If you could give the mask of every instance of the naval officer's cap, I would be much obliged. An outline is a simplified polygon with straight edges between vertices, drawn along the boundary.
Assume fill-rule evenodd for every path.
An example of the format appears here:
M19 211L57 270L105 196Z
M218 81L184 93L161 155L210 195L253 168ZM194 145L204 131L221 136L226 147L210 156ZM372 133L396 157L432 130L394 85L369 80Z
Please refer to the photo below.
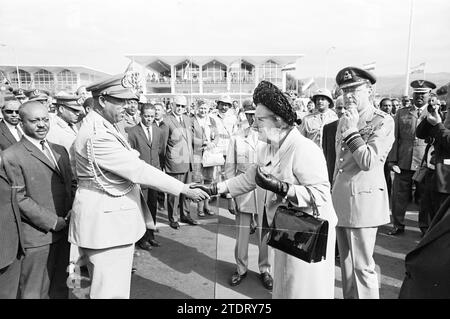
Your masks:
M420 93L424 94L432 92L430 91L436 88L436 85L433 83L429 81L423 80L415 80L411 82L410 85L413 89L413 93Z
M344 88L362 85L363 84L370 84L372 85L376 83L376 77L369 72L363 69L355 67L346 67L339 71L336 77L336 82L340 89Z
M86 88L86 90L92 92L92 97L108 96L119 99L127 100L132 99L139 101L139 97L141 92L141 78L139 72L128 71L128 72L119 74L102 80L91 85Z
M60 96L56 96L55 99L55 103L53 103L57 106L63 106L79 111L84 111L83 103L84 101L83 99L76 95L62 95Z

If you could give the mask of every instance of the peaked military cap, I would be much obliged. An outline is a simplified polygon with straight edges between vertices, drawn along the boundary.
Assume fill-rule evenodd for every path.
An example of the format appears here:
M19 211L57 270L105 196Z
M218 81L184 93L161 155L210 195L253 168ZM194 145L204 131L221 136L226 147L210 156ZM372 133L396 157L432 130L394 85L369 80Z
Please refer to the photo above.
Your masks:
M413 89L413 93L429 93L431 90L436 88L436 85L433 83L429 81L423 80L414 80L416 81L412 81L410 85Z
M187 106L187 100L185 96L179 95L174 97L174 104L179 105Z
M18 98L26 98L26 94L25 96L23 89L17 89L13 91L13 94Z
M78 96L74 95L65 95L63 96L56 96L55 99L56 100L54 104L58 106L65 106L71 108L75 110L82 111L84 110L83 104L84 100Z
M50 94L48 91L36 89L31 89L33 90L28 90L24 92L27 97L28 97L30 101L45 101L49 99Z
M332 108L334 105L333 98L332 100L332 95L330 90L321 88L322 89L318 89L314 94L312 98L312 99L316 104L316 98L320 96L327 98L330 104L330 108Z
M368 71L355 67L346 67L338 72L336 79L337 84L340 88L344 88L354 86L361 85L365 83L376 84L376 77Z
M92 92L93 97L106 96L113 97L119 99L132 99L139 100L139 96L141 92L141 78L138 72L127 71L129 72L119 74L102 80L91 85L86 88L86 90Z

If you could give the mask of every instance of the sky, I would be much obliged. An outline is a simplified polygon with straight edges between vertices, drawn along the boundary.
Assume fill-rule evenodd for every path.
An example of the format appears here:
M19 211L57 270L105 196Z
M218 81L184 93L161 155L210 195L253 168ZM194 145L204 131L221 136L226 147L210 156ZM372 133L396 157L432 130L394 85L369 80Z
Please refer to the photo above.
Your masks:
M305 55L298 63L297 77L301 78L325 76L333 76L342 68L350 65L357 66L376 61L376 75L396 75L405 73L406 67L411 0L241 0L128 0L124 1L84 0L42 0L36 1L14 0L0 0L0 64L39 65L80 65L113 74L123 72L130 61L124 55L137 54L205 55L300 54ZM414 7L412 35L411 66L426 62L426 73L450 72L450 0L414 0Z

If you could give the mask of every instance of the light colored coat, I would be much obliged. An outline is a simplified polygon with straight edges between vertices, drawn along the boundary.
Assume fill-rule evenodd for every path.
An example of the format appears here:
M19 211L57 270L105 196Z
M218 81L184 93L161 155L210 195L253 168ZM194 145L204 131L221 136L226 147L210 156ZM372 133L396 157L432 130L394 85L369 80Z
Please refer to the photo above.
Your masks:
M46 137L47 140L53 143L62 145L67 151L69 155L72 171L72 175L76 177L76 164L73 146L75 140L78 132L76 125L73 125L73 129L69 126L67 122L63 120L60 116L52 116L51 119L50 128L48 133Z
M79 185L75 198L69 231L69 242L84 248L100 249L130 244L134 243L141 238L147 228L154 229L154 224L149 210L143 198L139 184L143 184L161 191L179 196L184 184L139 159L139 153L131 148L123 136L107 121L94 110L86 116L75 142L76 163Z
M257 163L257 155L256 151L258 139L258 133L249 127L243 131L239 132L231 137L230 143L227 154L225 165L225 175L227 179L240 175L245 173L250 166ZM239 212L246 213L257 213L256 208L256 191L251 191L251 192L238 196L234 198Z
M273 298L334 298L334 272L335 228L337 220L331 201L330 186L328 179L326 163L322 150L311 141L301 135L297 128L293 128L279 149L275 154L269 144L260 143L257 148L257 159L258 165L264 166L266 170L277 178L294 186L297 199L297 206L304 208L305 212L312 213L310 206L310 197L304 186L309 187L315 197L321 218L328 220L329 224L326 259L318 263L308 263L275 249ZM226 181L229 192L233 197L256 189L258 198L257 208L261 213L265 209L269 225L271 224L278 206L286 204L281 196L261 188L255 184L255 177L257 165L250 165L246 173Z
M365 113L360 115L360 120L358 126L359 132L366 144L352 153L347 145L343 140L340 132L340 128L338 124L336 139L336 158L335 175L332 194L333 202L338 218L338 227L373 227L385 224L390 222L389 213L389 203L386 183L384 175L384 164L394 141L394 122L391 116L374 108L370 108Z

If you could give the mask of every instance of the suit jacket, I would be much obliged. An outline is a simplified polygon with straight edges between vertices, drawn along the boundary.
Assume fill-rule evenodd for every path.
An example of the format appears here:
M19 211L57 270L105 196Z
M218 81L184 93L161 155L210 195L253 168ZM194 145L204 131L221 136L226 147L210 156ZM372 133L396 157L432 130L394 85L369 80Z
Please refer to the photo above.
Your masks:
M208 126L207 130L203 129L198 121L197 117L192 117L193 129L193 145L194 163L201 163L204 149L204 145L209 141L217 145L217 140L218 132L215 120L208 116L206 124ZM206 135L208 131L209 136Z
M166 150L169 132L169 128L168 127L165 123L163 119L159 124L155 121L155 125L158 126L161 132L161 143L159 159L160 163L160 166L163 170L165 167L165 162Z
M445 128L444 124L440 123L433 127L426 119L421 122L417 128L416 135L420 138L426 139L424 138L430 137L434 139L433 145L434 147L434 153L436 162L435 167L435 189L437 192L450 194L450 129Z
M165 164L165 171L168 173L185 173L192 170L193 156L193 127L191 119L187 116L183 114L182 116L184 124L184 128L172 113L165 118L165 123L168 127L169 132L168 137L165 155L166 155Z
M139 124L129 129L128 135L128 139L131 147L139 152L140 156L138 157L143 160L147 163L161 170L159 159L160 154L161 150L161 146L163 142L163 136L160 130L156 124L151 125L152 138L151 143L147 138L141 124ZM141 185L142 190L143 189L148 187L144 185Z
M33 144L24 136L21 140L3 152L4 167L9 178L17 189L17 196L18 204L21 214L25 248L43 246L59 240L68 235L66 230L55 232L50 230L55 226L58 217L64 217L71 209L73 200L72 193L72 177L68 153L62 145L49 143L51 149L57 162L58 168Z
M375 108L369 108L361 112L358 127L357 138L353 141L359 143L347 145L342 136L338 124L336 139L336 161L332 194L333 202L338 218L338 227L373 227L389 223L389 203L386 183L384 175L384 163L394 141L394 122L391 116ZM353 145L359 145L356 149L349 147Z
M23 239L20 214L16 196L16 188L11 188L11 183L7 177L3 168L0 168L0 269L7 267L19 256L24 254L23 245Z
M419 119L417 115L417 112L413 106L405 108L403 108L397 111L394 118L395 126L395 139L387 161L397 165L403 170L417 170L420 165L426 147L426 143L424 139L420 139L416 137L416 129L419 123ZM426 112L426 107L425 109L421 112Z
M146 229L155 229L155 224L138 184L143 185L178 196L184 188L184 184L141 160L137 151L132 149L129 144L113 125L95 111L91 111L85 118L84 122L79 131L75 144L77 174L79 181L69 228L69 241L80 247L96 249L102 249L135 243L142 237Z
M0 151L4 150L10 146L16 143L17 143L17 141L8 128L5 123L4 120L1 120L0 123Z
M426 299L450 299L450 254L447 252L450 244L450 197L448 197L437 213L425 235L414 249L406 255L405 260L406 271L404 280L400 291L399 298L411 299L415 298Z
M339 120L326 124L323 128L322 147L324 153L327 164L328 173L330 184L332 184L334 174L334 170L336 158L336 146L335 146L337 126L338 126Z

